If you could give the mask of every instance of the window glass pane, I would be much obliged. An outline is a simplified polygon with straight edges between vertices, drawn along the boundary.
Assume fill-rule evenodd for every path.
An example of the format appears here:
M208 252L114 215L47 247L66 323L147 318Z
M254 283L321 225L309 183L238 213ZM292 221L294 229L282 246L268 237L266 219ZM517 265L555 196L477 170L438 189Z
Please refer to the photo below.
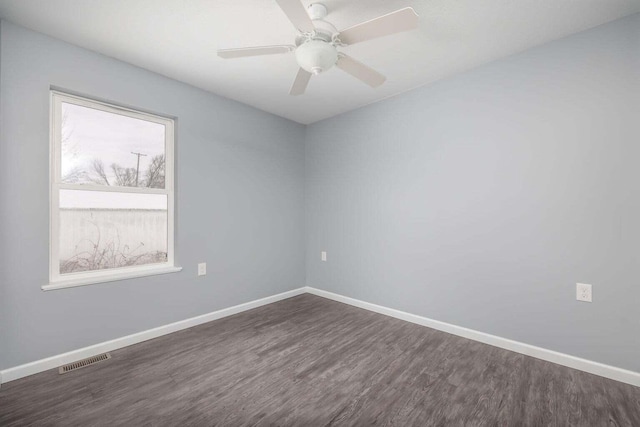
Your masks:
M63 183L108 185L117 186L165 188L165 126L161 124L63 102L61 106L61 179Z
M74 190L60 190L60 274L167 262L167 238L168 232L167 209L167 196L162 194L143 194Z

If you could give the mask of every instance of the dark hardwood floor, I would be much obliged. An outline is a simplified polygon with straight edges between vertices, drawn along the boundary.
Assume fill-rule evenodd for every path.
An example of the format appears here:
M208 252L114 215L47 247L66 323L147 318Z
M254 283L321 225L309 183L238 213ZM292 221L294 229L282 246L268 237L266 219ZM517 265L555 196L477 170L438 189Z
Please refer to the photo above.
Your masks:
M55 369L5 384L0 388L0 426L45 425L84 426L112 425L218 425L222 426L253 425L310 426L338 425L501 426L640 426L640 389L627 385L307 294L112 352L111 360L60 376Z

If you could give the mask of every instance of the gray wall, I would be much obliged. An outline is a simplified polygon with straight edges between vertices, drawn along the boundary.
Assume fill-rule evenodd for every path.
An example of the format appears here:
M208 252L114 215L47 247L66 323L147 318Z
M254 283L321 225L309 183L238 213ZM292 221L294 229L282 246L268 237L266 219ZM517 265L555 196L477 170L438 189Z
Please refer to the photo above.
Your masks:
M305 232L307 284L326 290L640 372L639 314L640 288L634 280L640 268L638 245L640 124L640 17L636 15L308 127L304 127L132 66L47 37L6 22L0 25L0 370L301 286L305 279ZM48 90L51 85L162 114L177 116L177 253L182 273L47 292L39 290L48 281ZM575 281L594 284L594 304L575 302ZM196 278L196 262L208 262L208 276ZM320 250L328 250L328 263L320 262Z
M0 32L0 124L0 319L0 369L10 367L281 292L304 286L304 127L294 123L100 55L39 34L3 21ZM177 118L177 257L184 269L181 273L46 292L39 288L48 282L49 89L51 85ZM198 279L196 263L207 261L208 275Z
M308 126L306 138L307 284L347 296L612 365L640 371L640 283L640 127L640 15L636 15L485 66L344 115ZM575 282L594 284L592 305L575 301ZM320 262L320 250L328 251L328 262Z

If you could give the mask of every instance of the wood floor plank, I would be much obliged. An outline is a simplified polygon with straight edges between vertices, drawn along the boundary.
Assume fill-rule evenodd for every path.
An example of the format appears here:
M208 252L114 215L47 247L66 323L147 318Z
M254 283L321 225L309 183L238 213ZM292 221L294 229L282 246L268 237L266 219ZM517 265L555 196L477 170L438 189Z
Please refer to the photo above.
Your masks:
M112 425L328 426L378 425L387 426L489 425L506 426L640 426L640 389L452 335L306 294L112 352L112 360L63 375L52 370L6 384L0 390L0 426L52 425Z

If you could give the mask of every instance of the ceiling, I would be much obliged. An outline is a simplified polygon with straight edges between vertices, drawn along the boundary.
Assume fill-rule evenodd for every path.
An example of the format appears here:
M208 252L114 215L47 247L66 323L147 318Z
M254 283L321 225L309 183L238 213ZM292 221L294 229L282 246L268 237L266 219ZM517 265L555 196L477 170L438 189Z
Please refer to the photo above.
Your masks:
M0 0L0 17L52 36L301 123L307 124L342 113L546 42L608 22L640 11L640 0L350 0L320 0L330 9L327 19L340 29L407 6L413 7L420 16L419 29L342 48L343 51L387 76L386 84L373 89L336 68L312 79L304 96L292 97L288 92L298 69L293 53L227 60L217 57L216 49L293 43L297 31L273 0L20 0Z

